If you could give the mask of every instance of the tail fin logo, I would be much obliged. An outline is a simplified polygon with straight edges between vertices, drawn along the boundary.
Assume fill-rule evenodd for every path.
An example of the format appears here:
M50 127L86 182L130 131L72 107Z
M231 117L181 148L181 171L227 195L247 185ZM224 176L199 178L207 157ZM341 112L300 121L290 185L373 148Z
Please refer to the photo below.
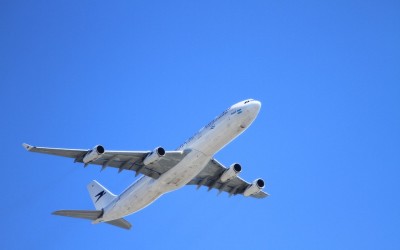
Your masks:
M94 197L98 197L96 201L97 202L100 198L106 194L106 193L104 190L100 192Z

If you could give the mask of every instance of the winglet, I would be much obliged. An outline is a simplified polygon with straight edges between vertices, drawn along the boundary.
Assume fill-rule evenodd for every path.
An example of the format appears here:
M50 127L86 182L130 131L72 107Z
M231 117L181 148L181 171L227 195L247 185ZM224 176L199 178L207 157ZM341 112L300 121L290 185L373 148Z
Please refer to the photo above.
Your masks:
M22 145L27 151L31 151L32 147L33 149L34 147L26 143L23 143Z

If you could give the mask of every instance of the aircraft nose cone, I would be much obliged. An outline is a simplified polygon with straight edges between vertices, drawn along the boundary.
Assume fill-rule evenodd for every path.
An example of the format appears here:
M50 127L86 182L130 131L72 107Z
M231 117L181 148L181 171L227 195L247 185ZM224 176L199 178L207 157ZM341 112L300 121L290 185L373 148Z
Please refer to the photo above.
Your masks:
M262 108L261 107L261 103L262 102L255 100L250 104L254 104L252 105L254 106L258 109Z
M254 100L247 104L250 111L251 112L257 114L258 114L258 113L261 108L261 102Z
M251 101L246 101L246 102L242 107L244 111L245 114L247 115L243 116L240 127L243 129L246 128L254 121L258 114L260 110L261 106L261 102L254 100L249 100Z

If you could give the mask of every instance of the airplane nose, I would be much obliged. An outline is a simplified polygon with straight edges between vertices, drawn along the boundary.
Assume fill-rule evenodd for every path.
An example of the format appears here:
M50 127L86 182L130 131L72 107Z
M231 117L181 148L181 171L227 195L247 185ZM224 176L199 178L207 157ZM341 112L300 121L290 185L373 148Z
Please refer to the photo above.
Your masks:
M255 113L257 114L259 111L261 107L261 102L254 100L247 104L250 111L250 112Z
M253 105L257 107L257 109L259 109L261 108L261 102L259 101L254 100L252 103L255 104Z
M243 108L243 109L247 115L243 117L241 123L240 127L243 129L249 126L254 120L257 116L260 110L261 106L261 102L254 100L250 100L252 101L249 101L242 106Z

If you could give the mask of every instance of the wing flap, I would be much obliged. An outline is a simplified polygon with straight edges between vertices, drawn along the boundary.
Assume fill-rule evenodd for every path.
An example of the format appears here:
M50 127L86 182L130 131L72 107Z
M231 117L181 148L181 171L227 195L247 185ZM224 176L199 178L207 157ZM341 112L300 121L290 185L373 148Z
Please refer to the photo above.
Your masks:
M257 193L252 195L251 196L255 198L265 198L269 196L269 194L263 191L261 191Z

